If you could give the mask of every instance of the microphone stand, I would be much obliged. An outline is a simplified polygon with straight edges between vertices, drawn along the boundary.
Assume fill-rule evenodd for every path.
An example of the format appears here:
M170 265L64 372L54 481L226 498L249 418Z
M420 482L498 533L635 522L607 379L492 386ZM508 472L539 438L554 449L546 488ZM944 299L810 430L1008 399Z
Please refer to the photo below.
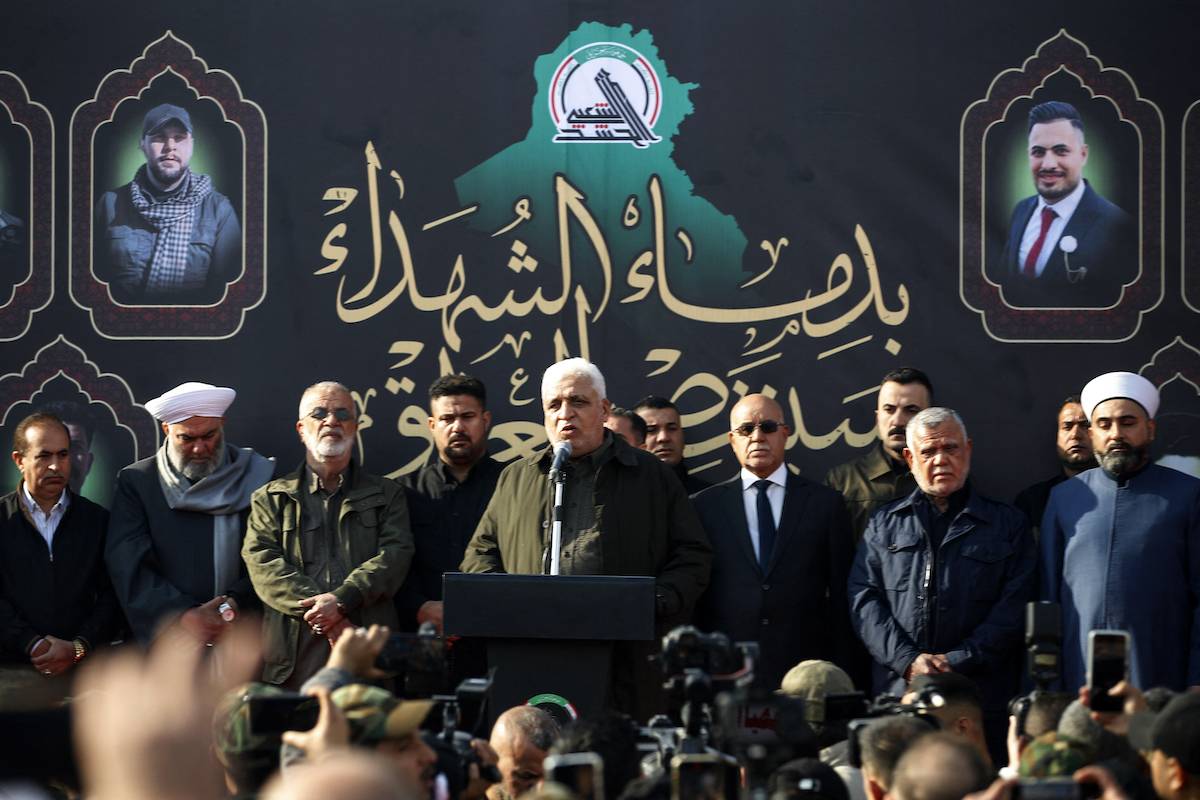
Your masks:
M560 574L560 556L562 537L563 500L565 481L565 470L559 469L553 471L552 478L554 486L554 495L551 520L551 535L549 569L549 574L556 576Z

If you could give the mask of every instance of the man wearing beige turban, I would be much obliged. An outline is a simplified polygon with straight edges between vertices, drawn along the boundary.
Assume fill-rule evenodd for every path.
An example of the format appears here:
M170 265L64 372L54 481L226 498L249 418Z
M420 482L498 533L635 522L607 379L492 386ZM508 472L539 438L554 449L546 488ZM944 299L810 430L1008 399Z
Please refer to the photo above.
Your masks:
M137 640L148 642L163 623L177 620L200 641L210 644L220 637L239 608L257 601L239 553L252 493L272 477L275 463L251 450L226 444L223 437L224 414L237 395L233 389L189 381L144 404L161 423L166 439L155 455L128 466L120 471L110 514L106 558L114 588Z

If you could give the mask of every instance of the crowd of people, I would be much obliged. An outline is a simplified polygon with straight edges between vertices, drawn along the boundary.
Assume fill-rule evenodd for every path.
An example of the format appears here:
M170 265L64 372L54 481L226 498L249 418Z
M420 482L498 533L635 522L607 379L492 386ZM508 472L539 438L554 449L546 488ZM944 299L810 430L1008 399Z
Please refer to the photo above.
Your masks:
M958 412L934 405L933 381L919 369L901 368L882 376L877 405L878 443L817 483L785 462L791 430L780 404L766 394L743 395L730 410L728 441L740 472L711 486L687 468L683 417L669 398L647 396L627 410L613 407L598 367L577 357L547 368L541 392L547 439L557 446L503 465L487 453L490 420L484 383L463 374L442 376L429 388L430 459L398 481L369 473L353 459L359 416L348 388L325 380L302 392L295 425L305 458L282 477L273 460L223 439L235 390L189 381L145 403L165 433L159 452L120 471L108 511L78 494L72 482L72 429L52 412L34 413L16 425L12 452L23 482L0 501L0 712L66 708L75 722L75 749L23 736L32 753L2 774L55 775L54 791L71 794L75 764L87 796L117 798L255 796L274 797L569 797L583 789L548 783L544 765L570 753L594 753L607 797L723 796L673 782L669 761L638 749L653 716L680 712L667 695L651 642L617 642L612 649L604 713L564 723L536 704L495 710L495 724L456 749L428 698L411 696L376 661L392 630L444 634L443 573L652 576L655 631L661 637L684 623L757 645L742 683L803 701L807 740L789 747L766 784L739 781L763 797L1003 798L1020 791L1018 777L1061 776L1076 789L1109 798L1200 796L1200 696L1186 693L1200 682L1200 480L1151 462L1159 391L1139 374L1099 375L1059 409L1056 446L1062 470L1006 503L981 495L969 480L973 444ZM1051 601L1062 632L1057 680L1034 691L1023 667L1026 604ZM1089 633L1120 630L1129 644L1127 677L1107 692L1120 711L1102 711L1087 687ZM296 693L314 696L313 726L263 735L249 724L250 706ZM478 643L451 637L458 676L487 672ZM555 453L564 456L561 502L551 503ZM846 717L844 707L856 691L879 700Z

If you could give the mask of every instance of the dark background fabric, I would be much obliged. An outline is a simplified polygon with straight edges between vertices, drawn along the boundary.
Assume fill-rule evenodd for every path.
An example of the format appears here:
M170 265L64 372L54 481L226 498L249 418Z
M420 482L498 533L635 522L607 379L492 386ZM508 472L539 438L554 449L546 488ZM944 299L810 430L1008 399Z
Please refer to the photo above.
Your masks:
M933 376L939 402L961 410L975 444L974 478L982 491L1004 500L1056 467L1051 437L1059 402L1099 372L1150 365L1198 378L1200 286L1196 234L1184 238L1184 219L1196 219L1196 114L1184 117L1200 93L1200 51L1194 45L1200 9L1188 3L1115 4L1077 1L957 5L750 1L497 3L280 0L165 5L125 0L92 7L16 3L0 26L0 70L16 75L54 123L52 196L40 195L55 224L29 238L53 245L53 298L5 338L0 373L27 376L0 382L0 409L30 398L41 385L25 367L61 335L99 373L119 377L130 404L123 419L94 399L103 429L143 458L154 450L154 427L129 423L144 411L134 406L187 379L234 386L240 395L228 414L227 439L290 462L301 454L292 423L300 390L317 379L338 378L366 404L360 460L372 472L391 475L420 467L429 449L425 388L446 366L479 374L492 390L493 453L506 462L539 442L538 377L561 351L588 354L607 374L610 398L627 407L648 392L678 397L700 478L717 483L736 471L724 437L729 409L743 391L773 390L796 428L788 460L812 478L866 450L873 425L874 385L890 368L913 363ZM349 299L375 276L364 153L370 142L378 159L382 252L374 299L395 286L403 274L386 214L395 210L412 245L414 281L425 298L444 292L460 255L469 293L495 306L511 290L517 298L560 295L557 247L535 247L536 271L507 267L522 227L496 238L463 222L421 229L464 206L453 182L522 140L547 114L534 75L535 63L588 21L650 33L665 78L688 82L691 110L664 148L697 197L735 221L747 241L740 262L718 258L678 187L668 192L665 233L672 279L689 302L716 308L762 307L825 292L834 260L844 253L855 266L847 294L809 314L740 322L686 319L665 309L655 290L633 303L629 252L613 262L610 301L581 338L576 305L483 321L473 312L459 315L459 349L448 344L441 310L420 310L406 291L380 313L355 323L338 316L338 286ZM71 297L72 189L99 194L112 186L72 184L71 116L113 70L124 70L169 29L212 69L225 71L266 119L266 295L232 335L142 339L101 333ZM1160 200L1161 299L1119 342L1002 341L961 298L961 196L980 187L961 167L963 116L1001 74L1020 67L1062 29L1100 64L1127 74L1160 119L1164 158L1137 187L1138 163L1112 163L1139 136L1120 121L1095 132L1088 172L1106 197L1123 204ZM646 173L584 173L568 152L557 166L590 201L605 191L639 197L641 247L652 248ZM869 237L884 303L894 310L903 285L910 309L901 325L886 325L871 307L835 334L815 337L802 329L852 313L869 285L855 226ZM231 138L208 135L195 143L220 191L231 196L247 231L239 160ZM574 222L575 275L595 316L604 289L585 237ZM1027 173L988 202L990 234L1001 247L1014 203L1031 192ZM515 169L489 219L511 219L513 202L550 189ZM1163 404L1193 433L1200 418L1200 396L1177 380ZM325 237L343 221L348 255L340 272L322 274ZM761 243L789 239L772 274L743 290L771 262ZM325 193L340 186L359 190L353 205L338 215ZM97 152L98 175L114 175L124 152ZM607 237L623 232L619 210L596 221ZM678 228L703 245L686 264ZM28 141L0 112L4 143ZM535 205L535 224L553 224L555 208ZM21 276L0 276L0 304ZM868 336L871 340L821 359L822 353ZM25 180L29 168L18 162L5 175ZM215 312L199 308L189 319L199 326ZM1020 130L988 144L1021 141ZM747 355L779 335L779 345Z

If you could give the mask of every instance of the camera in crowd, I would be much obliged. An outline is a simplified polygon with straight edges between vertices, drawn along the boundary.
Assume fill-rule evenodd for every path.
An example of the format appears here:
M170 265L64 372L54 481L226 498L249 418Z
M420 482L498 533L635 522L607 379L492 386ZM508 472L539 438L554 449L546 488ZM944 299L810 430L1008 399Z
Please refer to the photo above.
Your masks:
M806 719L804 700L752 685L758 649L756 643L734 643L723 632L705 633L691 626L681 626L664 636L660 658L670 707L677 710L679 724L665 716L656 717L640 731L643 751L657 768L670 777L673 798L738 798L743 766L752 797L756 788L764 791L771 773L779 766L795 758L817 754L816 737ZM861 694L854 703L862 704Z
M466 678L451 690L451 670L444 641L431 623L424 623L416 633L392 633L376 660L375 666L395 679L399 696L408 699L430 699L436 703L435 710L426 720L422 736L438 756L438 771L446 776L451 796L456 796L469 784L471 766L476 764L484 780L494 783L501 779L495 766L484 765L470 743L473 738L487 738L486 709L493 683L493 676Z
M848 759L851 766L857 769L862 769L862 731L875 719L891 716L907 716L925 723L933 730L941 728L938 720L931 711L944 705L945 700L934 686L927 685L917 690L914 699L909 703L903 703L900 698L890 695L881 695L868 704L863 695L858 695L863 701L862 714L848 722ZM831 696L825 700L829 709L829 700L838 696Z
M1061 607L1058 603L1033 601L1027 604L1025 632L1027 680L1035 687L1031 692L1012 698L1008 705L1008 714L1016 719L1017 736L1026 736L1028 717L1031 709L1039 697L1051 694L1061 675L1061 653L1062 645L1061 622Z

